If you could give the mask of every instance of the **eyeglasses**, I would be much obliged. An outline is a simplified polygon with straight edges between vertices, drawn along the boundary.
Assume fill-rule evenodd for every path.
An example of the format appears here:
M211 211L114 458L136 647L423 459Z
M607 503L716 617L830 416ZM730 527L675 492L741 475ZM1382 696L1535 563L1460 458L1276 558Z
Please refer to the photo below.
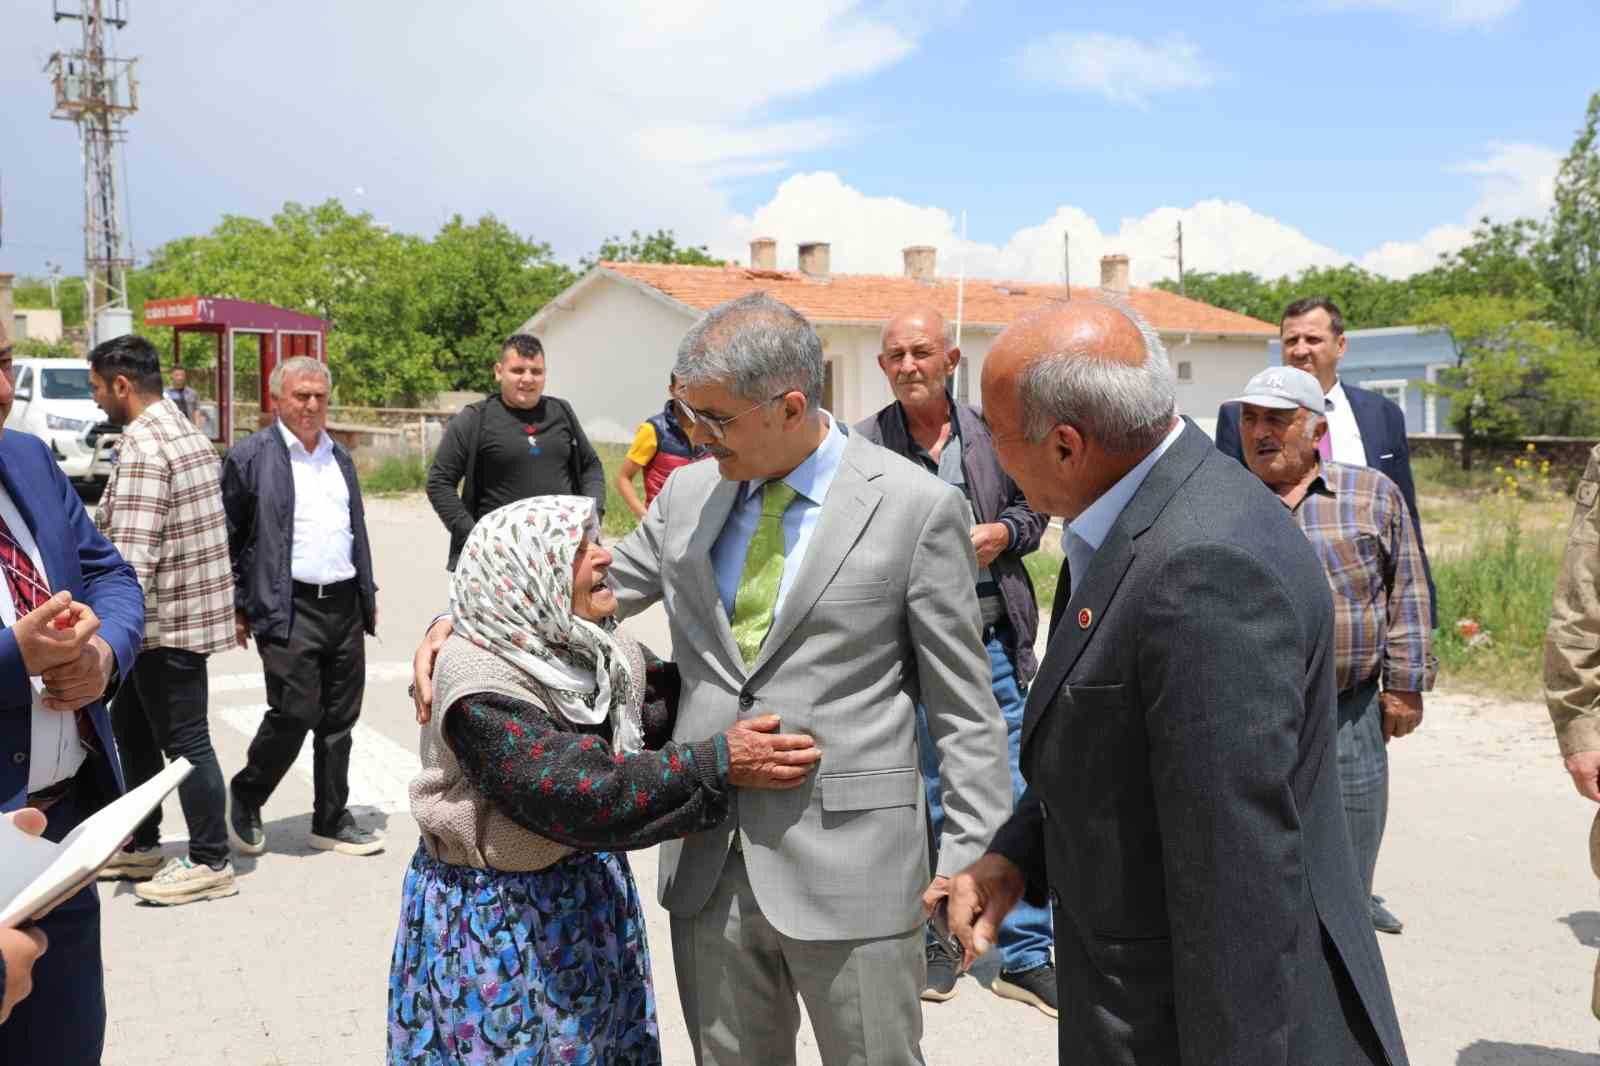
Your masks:
M686 422L691 425L703 425L714 440L719 441L725 439L726 427L738 419L766 405L783 398L788 393L780 393L755 404L743 411L727 417L717 417L698 411L676 396L673 397L675 404Z

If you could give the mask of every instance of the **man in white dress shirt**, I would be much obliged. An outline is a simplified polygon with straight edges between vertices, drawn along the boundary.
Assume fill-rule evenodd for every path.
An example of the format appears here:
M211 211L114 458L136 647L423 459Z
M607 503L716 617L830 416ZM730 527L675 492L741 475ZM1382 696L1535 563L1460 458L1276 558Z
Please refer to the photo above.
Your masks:
M242 648L253 634L263 663L269 707L249 749L247 766L229 783L229 831L234 848L252 856L266 850L260 809L296 758L308 731L314 736L314 805L309 843L314 848L361 856L382 851L382 837L359 826L347 808L351 735L360 713L364 689L364 633L376 632L376 603L370 551L358 483L350 454L325 431L331 376L325 364L305 356L281 362L269 380L279 419L233 448L225 460L222 481L236 591L235 633Z

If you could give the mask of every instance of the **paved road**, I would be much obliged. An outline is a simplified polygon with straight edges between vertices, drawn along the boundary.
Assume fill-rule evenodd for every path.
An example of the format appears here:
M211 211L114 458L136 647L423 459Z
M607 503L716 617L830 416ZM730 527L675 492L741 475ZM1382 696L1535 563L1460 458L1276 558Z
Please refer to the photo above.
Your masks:
M424 501L372 501L369 516L381 588L381 638L368 640L368 695L353 749L352 802L361 817L386 831L391 848L376 858L360 859L309 851L309 753L265 808L268 853L236 860L241 893L230 899L166 910L138 904L128 885L104 886L109 1066L303 1066L381 1062L386 982L403 872L415 847L416 828L406 809L406 784L416 767L416 730L405 693L411 652L425 624L445 600L445 538ZM1426 729L1396 749L1393 811L1380 874L1381 888L1408 924L1405 936L1382 940L1414 1063L1464 1066L1571 1066L1599 1063L1596 1022L1587 1016L1587 982L1600 941L1600 902L1583 858L1588 812L1568 795L1538 711L1461 700L1432 704ZM983 986L994 970L985 965L953 1001L927 1009L925 1051L929 1062L1006 1066L1054 1062L1055 1024L1033 1010L992 996ZM254 650L217 656L211 661L213 737L226 775L238 771L265 699ZM666 918L654 903L655 855L641 852L632 862L647 909L666 1062L690 1063L674 984ZM668 651L664 618L652 611L629 628L658 651ZM165 808L168 853L182 853L184 828L175 798ZM801 1063L819 1063L809 1031L801 1033Z

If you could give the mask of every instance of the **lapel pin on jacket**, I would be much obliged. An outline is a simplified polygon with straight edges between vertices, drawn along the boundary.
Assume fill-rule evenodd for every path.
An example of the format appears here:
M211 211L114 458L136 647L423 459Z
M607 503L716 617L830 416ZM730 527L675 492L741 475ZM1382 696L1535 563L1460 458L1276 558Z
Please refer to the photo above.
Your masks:
M1091 626L1093 619L1093 614L1091 609L1084 607L1078 613L1077 619L1080 629L1086 630Z

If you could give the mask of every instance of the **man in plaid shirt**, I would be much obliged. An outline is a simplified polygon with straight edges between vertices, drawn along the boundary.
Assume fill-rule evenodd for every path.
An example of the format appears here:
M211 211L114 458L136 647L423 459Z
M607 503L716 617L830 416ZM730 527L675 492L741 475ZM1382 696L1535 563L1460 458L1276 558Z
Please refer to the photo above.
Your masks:
M1327 431L1323 392L1315 377L1297 368L1274 367L1254 376L1239 399L1242 442L1246 466L1277 494L1309 538L1327 572L1334 606L1338 729L1338 764L1348 827L1377 930L1398 933L1403 925L1370 893L1388 808L1387 741L1410 734L1423 720L1423 692L1431 690L1438 666L1431 649L1430 596L1418 542L1403 495L1393 481L1375 470L1321 459L1317 444Z
M116 466L102 498L96 522L134 569L145 595L146 619L142 650L112 705L113 726L130 789L158 774L166 758L186 757L195 768L178 789L190 839L188 856L161 862L159 808L135 833L132 842L100 876L145 881L134 889L139 897L155 904L175 905L237 894L227 839L223 777L209 736L207 655L232 647L234 589L220 485L220 462L211 441L164 395L157 351L145 338L130 334L98 345L90 355L93 397L112 422L125 425Z

